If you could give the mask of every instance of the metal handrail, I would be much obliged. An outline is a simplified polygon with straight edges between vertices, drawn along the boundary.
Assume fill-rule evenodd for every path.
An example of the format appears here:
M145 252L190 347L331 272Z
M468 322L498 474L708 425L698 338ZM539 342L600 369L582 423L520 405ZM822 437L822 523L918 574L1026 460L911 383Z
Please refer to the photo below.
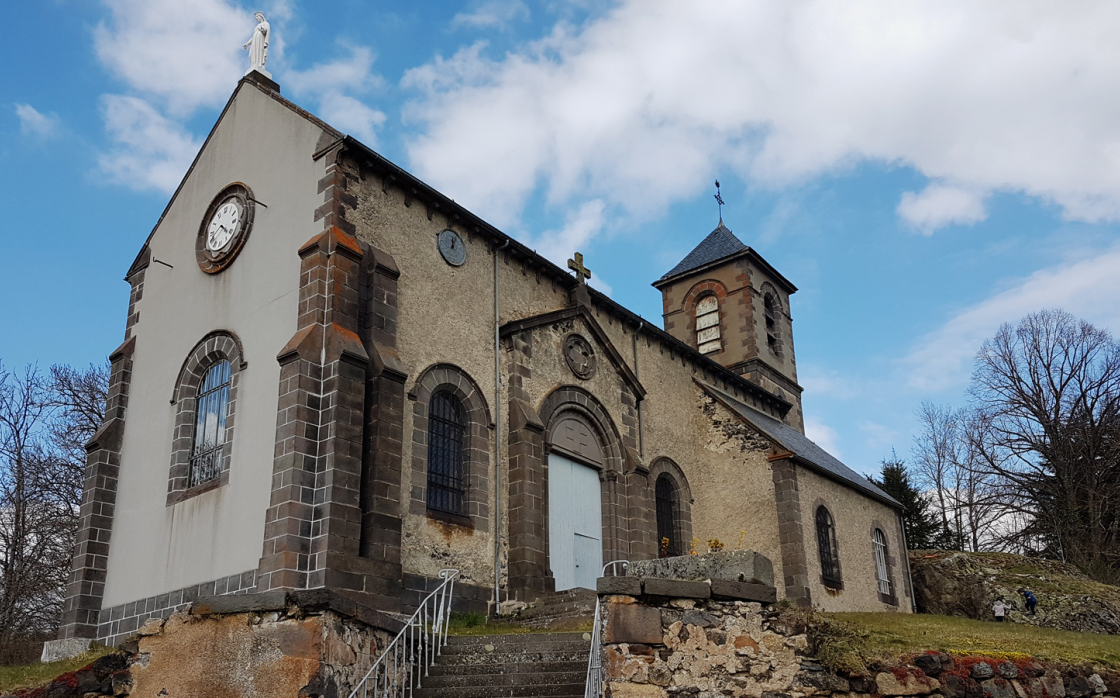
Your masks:
M585 698L600 698L602 693L601 631L602 625L600 610L601 601L597 594L595 609L590 652L585 683ZM602 567L602 576L606 576L607 569L615 565L621 565L624 572L630 562L626 560L616 560L607 563Z
M455 579L460 572L451 568L439 571L439 577L444 580L438 587L427 595L399 633L388 645L347 698L355 698L360 694L362 698L412 695L414 688L421 688L422 677L427 677L429 668L434 663L446 641Z

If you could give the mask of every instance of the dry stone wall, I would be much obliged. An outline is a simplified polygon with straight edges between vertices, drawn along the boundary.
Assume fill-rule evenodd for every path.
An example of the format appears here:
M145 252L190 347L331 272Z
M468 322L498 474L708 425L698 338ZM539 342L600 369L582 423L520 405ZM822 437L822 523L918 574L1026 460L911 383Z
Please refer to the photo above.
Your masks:
M702 581L644 580L639 590L635 580L624 582L600 580L604 695L610 698L668 698L672 696L776 698L806 698L812 696L851 698L926 696L938 698L1113 698L1120 695L1120 673L1092 666L1047 665L1028 658L1014 661L984 657L952 656L934 651L901 658L894 666L880 666L864 674L842 674L826 668L812 654L818 640L796 631L776 605L711 593L718 585L714 579L707 597L697 593Z

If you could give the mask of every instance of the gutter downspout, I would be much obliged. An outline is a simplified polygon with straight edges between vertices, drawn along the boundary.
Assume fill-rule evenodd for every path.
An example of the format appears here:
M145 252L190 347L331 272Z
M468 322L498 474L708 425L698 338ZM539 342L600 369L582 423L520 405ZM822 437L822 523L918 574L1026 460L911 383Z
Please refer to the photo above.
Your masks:
M494 321L495 418L495 459L494 492L495 496L494 509L494 589L495 615L498 613L500 601L501 518L501 440L504 432L502 428L500 356L500 329L498 267L500 253L511 242L507 238L500 247L493 248Z

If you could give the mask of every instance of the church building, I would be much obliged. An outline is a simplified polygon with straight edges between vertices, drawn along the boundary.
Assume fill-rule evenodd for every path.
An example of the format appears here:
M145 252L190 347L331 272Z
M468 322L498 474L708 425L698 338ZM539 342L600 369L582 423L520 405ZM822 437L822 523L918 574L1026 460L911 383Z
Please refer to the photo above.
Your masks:
M326 588L379 611L409 612L445 569L458 569L457 602L462 609L493 611L498 601L531 601L568 588L593 588L606 562L707 552L710 545L756 551L773 561L778 596L830 611L912 611L912 597L898 502L805 437L791 321L793 284L725 226L681 232L699 241L694 250L652 285L663 295L663 327L647 321L587 285L589 261L576 254L563 270L356 140L283 98L273 80L255 71L242 80L126 275L131 288L124 342L113 352L106 423L90 443L80 530L59 638L123 639L151 617L163 617L203 596Z

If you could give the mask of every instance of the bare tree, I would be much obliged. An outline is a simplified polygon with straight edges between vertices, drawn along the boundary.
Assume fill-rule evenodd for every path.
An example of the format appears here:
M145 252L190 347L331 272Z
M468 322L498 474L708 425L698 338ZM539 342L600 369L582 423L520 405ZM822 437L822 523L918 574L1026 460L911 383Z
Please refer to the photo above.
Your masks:
M941 546L948 548L977 551L990 548L997 543L993 531L1000 513L996 508L998 488L994 487L991 475L976 468L977 454L969 436L975 429L974 416L966 411L924 402L917 413L920 429L914 440L913 452L917 477L933 504L942 525Z
M48 381L32 366L19 373L8 372L0 364L0 663L25 660L38 649L36 641L52 633L58 622L73 549L84 474L84 444L101 423L108 371L94 366L85 371L55 366Z
M1046 539L1051 553L1082 566L1098 563L1120 564L1120 462L1116 458L1120 418L1120 347L1108 333L1061 310L1046 310L1027 316L1015 327L1005 324L979 351L970 394L977 409L967 439L977 458L972 470L999 480L999 507L1032 522L1007 540L1029 536Z

